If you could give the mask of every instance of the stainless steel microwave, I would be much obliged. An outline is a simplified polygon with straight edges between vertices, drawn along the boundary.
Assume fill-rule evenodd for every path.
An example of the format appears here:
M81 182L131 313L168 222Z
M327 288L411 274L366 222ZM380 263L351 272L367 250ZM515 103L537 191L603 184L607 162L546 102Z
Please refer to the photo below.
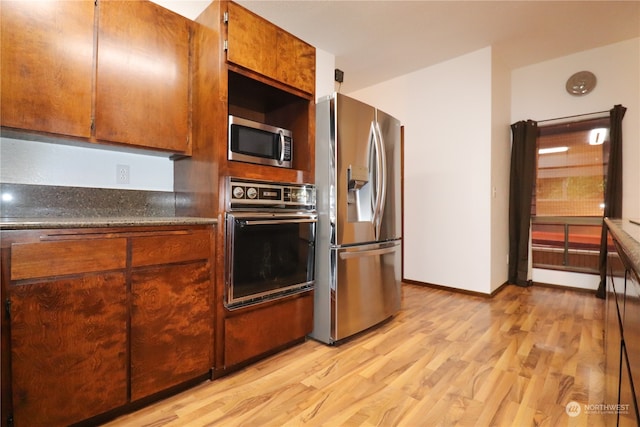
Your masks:
M291 131L230 115L229 120L228 151L228 159L238 161L287 168L292 168L292 135Z

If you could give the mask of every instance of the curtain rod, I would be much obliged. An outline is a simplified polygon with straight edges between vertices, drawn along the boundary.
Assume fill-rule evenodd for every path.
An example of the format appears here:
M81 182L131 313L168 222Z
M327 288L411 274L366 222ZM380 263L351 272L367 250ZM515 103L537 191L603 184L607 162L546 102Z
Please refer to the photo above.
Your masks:
M609 110L603 110L605 111L600 111L596 112L581 114L568 116L556 118L543 120L538 121L537 123L541 123L553 121L561 120L580 117L594 115L599 114L608 113L611 111Z

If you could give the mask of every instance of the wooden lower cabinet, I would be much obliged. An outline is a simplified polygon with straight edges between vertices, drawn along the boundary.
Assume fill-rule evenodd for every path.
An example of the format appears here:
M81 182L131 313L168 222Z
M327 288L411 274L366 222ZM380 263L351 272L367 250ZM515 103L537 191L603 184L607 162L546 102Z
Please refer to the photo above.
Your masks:
M618 426L623 427L637 427L639 418L636 407L636 399L633 384L631 380L631 370L628 359L626 346L623 345L621 354L620 379L619 404Z
M9 291L11 304L11 364L14 426L46 426L67 425L116 408L127 403L127 338L126 281L124 272L116 272L25 284L14 284Z
M131 397L133 401L148 396L209 372L213 366L213 322L211 307L212 286L209 277L209 263L200 261L184 265L154 267L133 271L131 281L132 300L131 319Z
M604 418L606 426L640 426L640 416L638 409L640 382L640 314L638 314L640 306L640 284L638 280L640 269L637 256L640 252L640 229L625 229L626 224L621 220L613 220L605 219L610 239L615 244L609 247L607 258L607 279L605 336L605 390L604 403L608 405L618 405L617 410L607 411ZM636 238L629 234L628 230L635 232Z
M136 401L178 389L193 381L210 378L213 365L214 290L212 281L213 233L211 226L174 227L154 227L0 231L2 263L2 425L29 426L65 426L97 417L124 412Z
M302 339L313 330L313 290L309 292L284 299L274 303L267 303L235 312L229 312L224 322L225 343L224 348L224 360L225 368L235 366L286 345Z

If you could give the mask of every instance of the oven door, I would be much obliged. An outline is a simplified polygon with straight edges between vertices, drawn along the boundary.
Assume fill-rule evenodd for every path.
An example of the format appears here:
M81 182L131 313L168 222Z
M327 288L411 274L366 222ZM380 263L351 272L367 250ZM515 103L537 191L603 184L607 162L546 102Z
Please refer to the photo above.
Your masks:
M312 289L314 282L315 242L317 215L309 213L292 214L272 213L227 213L226 226L226 278L225 301L227 307L231 309Z

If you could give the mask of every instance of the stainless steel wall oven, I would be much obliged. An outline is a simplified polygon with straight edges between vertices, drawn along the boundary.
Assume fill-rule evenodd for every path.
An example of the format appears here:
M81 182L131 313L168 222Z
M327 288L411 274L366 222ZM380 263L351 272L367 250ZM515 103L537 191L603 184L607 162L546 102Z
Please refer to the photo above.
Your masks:
M286 184L258 181L250 181L230 178L228 192L228 210L226 214L226 274L225 305L231 309L237 308L310 290L314 284L316 227L317 217L315 210L315 189L312 185Z

